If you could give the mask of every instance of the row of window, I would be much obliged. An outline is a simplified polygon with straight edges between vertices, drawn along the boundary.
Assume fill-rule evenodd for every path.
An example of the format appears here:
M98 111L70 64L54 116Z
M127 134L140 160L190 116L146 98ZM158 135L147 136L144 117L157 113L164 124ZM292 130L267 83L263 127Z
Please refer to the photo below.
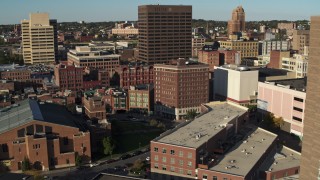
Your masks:
M176 171L175 167L172 167L171 165L170 170L172 172L176 172L181 173L179 174L184 174L184 170L180 168L178 169L180 170ZM187 173L187 175L191 176L192 175L192 171L190 170L188 170ZM156 163L155 162L154 168L158 169L159 167L160 166ZM162 170L166 171L167 169L167 167L163 165L162 168Z
M179 151L179 157L183 157L184 156L184 152L183 151ZM164 154L168 153L167 152L166 148L162 148L162 153ZM170 154L173 155L175 155L175 150L170 150ZM189 152L187 157L191 159L192 157L192 153ZM159 148L158 147L154 147L154 151L157 152L159 152Z
M170 158L170 162L171 164L175 164L175 158ZM184 161L182 160L178 160L180 166L183 166L184 165ZM166 157L162 157L162 162L165 163L167 162L167 158ZM188 167L191 167L192 166L192 162L190 161L188 161L187 164ZM155 155L155 156L154 160L157 161L159 161L159 159L158 155Z

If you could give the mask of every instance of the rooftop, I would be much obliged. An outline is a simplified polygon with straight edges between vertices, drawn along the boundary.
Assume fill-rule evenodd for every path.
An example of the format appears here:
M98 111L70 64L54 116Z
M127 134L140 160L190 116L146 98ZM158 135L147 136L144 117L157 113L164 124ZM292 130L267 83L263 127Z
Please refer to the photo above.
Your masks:
M286 88L295 90L305 92L306 90L307 83L307 79L305 78L301 78L297 79L293 79L279 80L278 80L266 82L264 83L267 83L275 85Z
M126 176L117 175L113 174L103 173L101 173L99 174L91 180L143 180L142 178L138 178Z
M206 104L210 109L210 111L198 117L192 121L187 122L178 127L168 131L158 138L157 138L152 141L176 145L193 148L197 148L221 131L225 128L228 123L236 117L244 114L247 110L247 108L236 105L229 103L224 102L222 103L212 103Z
M287 74L289 71L281 69L265 68L260 67L258 68L251 67L249 68L253 70L254 69L259 71L259 77L263 77L276 76L283 76L287 75Z
M82 130L84 130L77 120L72 114L67 111L65 107L55 104L47 103L43 103L39 104L36 100L29 99L20 102L19 104L14 104L8 107L0 109L0 133L2 133L12 129L28 123L34 120L38 121L42 121L50 123L79 128Z
M247 134L247 138L243 141L238 142L235 146L231 148L227 154L220 160L218 164L210 168L210 170L224 173L237 175L245 177L254 167L258 162L264 154L277 138L277 135L267 131L260 128L255 128Z
M278 149L273 154L272 153L273 157L266 160L263 164L261 168L262 171L266 171L275 172L280 170L287 169L295 167L298 167L300 164L301 154L287 147L283 146L282 147Z

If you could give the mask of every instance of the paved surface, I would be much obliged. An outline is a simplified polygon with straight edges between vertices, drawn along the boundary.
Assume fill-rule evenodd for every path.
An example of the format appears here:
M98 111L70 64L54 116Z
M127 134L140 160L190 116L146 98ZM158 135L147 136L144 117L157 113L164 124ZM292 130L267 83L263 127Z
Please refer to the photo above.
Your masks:
M101 164L95 167L90 168L90 167L85 168L80 170L75 167L68 168L59 170L54 170L46 172L42 172L44 176L51 177L52 179L73 180L89 180L96 176L98 174L102 172L121 175L128 175L128 170L127 170L122 166L124 166L129 163L133 163L138 159L146 160L146 157L150 156L150 152L146 152L148 153L141 154L124 160L119 160L115 162L109 164L105 163L101 163ZM120 166L123 168L114 168L118 166Z

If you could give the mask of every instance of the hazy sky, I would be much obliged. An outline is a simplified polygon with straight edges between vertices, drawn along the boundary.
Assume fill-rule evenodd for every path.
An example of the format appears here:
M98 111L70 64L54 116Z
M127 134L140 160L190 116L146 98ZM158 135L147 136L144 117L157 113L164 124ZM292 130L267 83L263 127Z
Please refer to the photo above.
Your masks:
M137 13L138 5L151 4L174 4L193 5L193 19L220 20L226 20L230 19L232 9L241 4L246 12L246 20L295 20L310 19L310 16L315 15L320 15L320 0L1 0L0 9L0 24L15 24L20 23L20 20L29 18L29 12L48 12L51 19L56 19L60 22L78 21L83 20L88 22L105 21L137 20Z

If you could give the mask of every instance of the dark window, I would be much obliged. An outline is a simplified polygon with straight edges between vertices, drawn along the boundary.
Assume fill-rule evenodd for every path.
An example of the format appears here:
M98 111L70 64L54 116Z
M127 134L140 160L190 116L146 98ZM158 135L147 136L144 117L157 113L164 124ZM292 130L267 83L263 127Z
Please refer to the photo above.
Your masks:
M52 127L48 126L45 126L45 133L50 134L52 133Z
M203 179L207 179L209 177L207 175L203 175Z
M162 153L166 153L166 149L164 147Z
M292 119L302 122L302 119L297 117L293 116Z
M158 148L156 147L154 147L154 151L157 152L158 152Z
M295 107L292 108L295 110L301 112L303 112L303 109Z
M68 145L68 137L64 137L63 140L64 145Z
M173 151L172 149L170 152L171 155L174 155L175 153L174 149Z
M217 176L213 176L213 180L218 180Z
M8 145L6 144L2 144L2 152L8 152Z
M25 129L21 129L17 131L18 138L19 137L24 137L25 135Z
M304 100L300 98L296 97L294 97L294 99L295 101L304 102Z
M33 135L34 133L34 126L32 125L28 126L27 125L26 131L27 129L27 135Z
M43 126L41 125L36 125L36 133L43 133Z

